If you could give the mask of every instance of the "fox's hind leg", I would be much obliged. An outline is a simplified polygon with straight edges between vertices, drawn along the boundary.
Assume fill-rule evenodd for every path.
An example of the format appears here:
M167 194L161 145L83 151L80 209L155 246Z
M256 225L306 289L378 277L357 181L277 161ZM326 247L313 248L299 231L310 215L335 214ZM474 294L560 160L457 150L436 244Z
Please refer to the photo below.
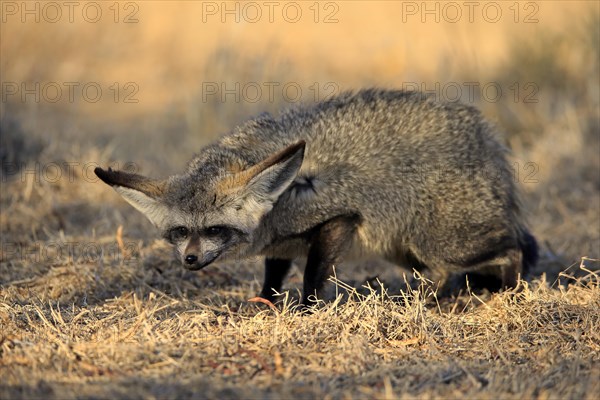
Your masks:
M309 251L307 263L304 275L304 281L303 294L301 304L307 306L315 303L311 296L316 296L317 299L322 296L325 283L327 279L331 274L335 264L340 262L344 254L351 245L360 218L354 214L350 216L339 216L329 220L319 227L311 239L311 245Z
M274 301L274 296L275 292L280 292L282 287L283 281L291 267L292 261L287 259L283 259L265 258L265 274L264 281L260 297L264 298L272 302Z
M522 275L523 267L522 253L520 249L515 248L507 250L491 259L474 266L467 267L468 272L460 272L456 274L450 279L447 282L442 293L447 294L454 293L466 286L466 279L468 279L470 288L477 290L486 289L493 291L516 288L518 284L518 279Z

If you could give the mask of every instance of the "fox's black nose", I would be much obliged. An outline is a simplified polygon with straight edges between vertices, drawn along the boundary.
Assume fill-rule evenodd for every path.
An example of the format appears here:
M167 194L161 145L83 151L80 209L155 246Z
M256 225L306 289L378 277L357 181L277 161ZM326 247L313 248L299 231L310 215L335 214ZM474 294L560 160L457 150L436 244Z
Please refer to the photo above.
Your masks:
M190 265L195 264L198 259L199 258L195 255L187 255L185 258L185 262Z

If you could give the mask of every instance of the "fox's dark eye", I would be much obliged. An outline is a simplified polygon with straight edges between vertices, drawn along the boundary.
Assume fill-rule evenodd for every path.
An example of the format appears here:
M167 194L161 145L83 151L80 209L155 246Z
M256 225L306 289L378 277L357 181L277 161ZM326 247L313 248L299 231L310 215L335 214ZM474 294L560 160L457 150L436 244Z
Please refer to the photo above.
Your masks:
M220 235L225 232L226 228L221 226L211 226L213 227L206 228L205 233L209 236L216 236Z
M188 236L189 232L189 231L186 227L180 226L182 227L176 227L170 230L169 233L169 239L172 241L176 241L184 239Z

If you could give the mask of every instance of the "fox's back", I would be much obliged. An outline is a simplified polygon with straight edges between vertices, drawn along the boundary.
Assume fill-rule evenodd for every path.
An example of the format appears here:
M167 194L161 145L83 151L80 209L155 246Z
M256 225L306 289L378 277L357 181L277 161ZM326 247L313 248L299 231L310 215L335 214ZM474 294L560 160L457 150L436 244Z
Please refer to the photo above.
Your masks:
M376 90L372 89L353 93L345 93L315 105L288 109L277 118L265 114L245 123L219 141L215 151L221 152L223 146L239 154L251 164L271 153L300 140L305 140L307 144L303 171L316 170L322 171L343 166L372 179L397 178L399 174L429 167L460 166L473 165L493 161L494 155L503 152L489 127L475 108L458 103L444 103L418 92Z

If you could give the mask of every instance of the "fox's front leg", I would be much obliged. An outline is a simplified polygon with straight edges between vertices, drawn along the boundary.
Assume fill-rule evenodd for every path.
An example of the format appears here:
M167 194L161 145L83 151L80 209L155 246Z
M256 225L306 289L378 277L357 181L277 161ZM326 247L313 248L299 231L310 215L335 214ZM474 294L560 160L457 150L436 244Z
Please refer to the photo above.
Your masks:
M283 281L291 266L292 261L287 259L283 259L265 258L265 274L263 288L259 296L272 302L274 301L274 294L281 291Z
M322 297L323 291L327 278L332 274L334 265L340 262L344 254L350 246L358 225L360 218L356 215L339 216L329 220L320 226L312 238L308 256L306 268L304 274L304 281L303 294L301 304L307 306L314 304L313 295L318 299Z

